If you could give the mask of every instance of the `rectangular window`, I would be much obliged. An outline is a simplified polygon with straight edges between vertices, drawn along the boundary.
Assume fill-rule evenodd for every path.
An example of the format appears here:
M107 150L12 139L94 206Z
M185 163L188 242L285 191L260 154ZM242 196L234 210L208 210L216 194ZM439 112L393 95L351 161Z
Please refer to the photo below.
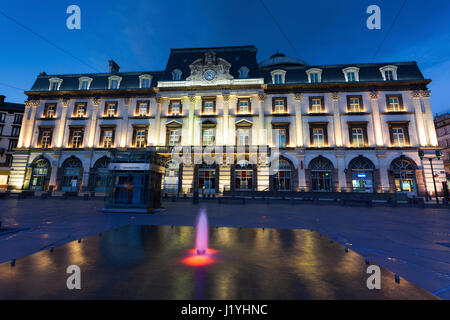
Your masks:
M392 128L392 132L393 142L394 146L398 146L401 147L406 146L406 143L404 129L402 128L398 128L394 127Z
M89 85L89 82L85 80L83 82L82 80L81 86L81 90L87 90Z
M75 106L75 116L79 118L87 117L86 116L87 107L86 103L77 103Z
M325 146L324 139L324 129L322 128L313 128L313 145L316 147L323 147Z
M310 83L319 83L319 74L317 73L311 73L310 76Z
M103 147L106 148L111 148L113 144L113 130L111 129L107 129L109 130L105 130L103 136Z
M274 80L275 80L274 84L283 84L283 75L281 74L275 74L274 76Z
M214 112L214 101L204 101L204 114L213 114Z
M118 89L118 80L111 80L111 89Z
M55 118L56 114L56 104L47 104L45 107L45 117L48 118Z
M0 113L0 122L5 122L6 114L7 113Z
M82 144L82 137L83 139L82 131L80 130L74 130L72 136L72 148L80 148Z
M146 135L146 130L144 129L137 129L136 134L136 147L139 148L145 148L146 146L146 141L147 139Z
M51 142L52 132L49 130L44 130L42 133L41 143L41 147L44 148L49 148L51 146Z
M311 112L314 113L321 113L322 111L322 99L318 98L312 98L311 101Z
M352 146L355 147L364 147L365 144L364 139L364 133L362 128L352 128Z
M249 145L250 143L250 129L248 128L241 128L237 129L237 144L240 145Z
M361 112L360 102L360 98L358 97L350 97L348 101L349 105L349 112Z
M115 117L116 115L116 111L117 107L116 103L108 103L106 106L106 116L109 117Z
M181 139L181 129L169 129L169 146L176 146L180 145Z
M287 144L287 128L275 128L274 131L275 145L279 148L285 148Z
M213 145L215 144L215 128L204 128L202 133L203 140L202 138L203 144L204 146Z
M393 71L389 70L387 71L385 71L385 75L386 81L390 81L394 80Z
M288 110L286 110L285 99L274 99L274 113L284 113Z
M13 126L12 128L11 135L11 136L16 137L18 137L20 134L20 127Z
M142 79L142 88L150 88L150 79Z
M356 76L355 72L347 72L347 81L350 82L355 82L356 80Z
M181 102L179 101L171 101L169 107L169 115L180 115L181 113ZM205 110L206 112L206 107ZM212 114L212 111L211 112Z
M17 147L18 141L19 140L15 140L11 139L10 141L9 139L8 150L6 151L11 151Z
M388 97L389 106L389 110L392 111L401 111L400 102L398 97L394 97L394 96L392 97Z
M15 114L14 120L14 124L20 124L22 123L23 115L21 114Z
M248 114L250 111L250 101L248 100L239 100L238 107L238 113L243 114Z
M149 107L149 103L147 102L139 102L138 105L138 113L137 111L138 116L142 116L140 117L146 116L148 115Z

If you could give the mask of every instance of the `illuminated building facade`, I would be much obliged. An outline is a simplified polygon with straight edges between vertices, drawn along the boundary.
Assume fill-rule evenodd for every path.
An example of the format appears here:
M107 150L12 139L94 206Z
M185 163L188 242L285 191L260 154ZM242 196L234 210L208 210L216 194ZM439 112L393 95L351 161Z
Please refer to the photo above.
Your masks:
M14 175L10 181L10 188L94 191L103 192L106 186L111 150L156 150L168 154L173 146L227 146L278 148L280 153L279 170L271 176L266 163L252 163L246 158L230 163L176 164L168 158L162 184L166 191L185 193L193 192L218 193L225 191L274 190L278 191L405 192L411 195L421 195L434 190L429 163L418 156L418 150L432 153L439 148L430 103L429 80L425 79L415 62L312 66L299 59L278 53L258 64L255 46L172 49L165 71L120 72L117 63L110 61L110 72L102 74L39 75L28 94L22 130L13 163ZM443 171L443 161L437 159L433 162L435 172ZM441 180L446 178L438 176L438 190L442 190Z
M10 169L13 158L13 150L17 147L21 126L23 114L25 106L22 104L13 103L9 102L5 102L5 96L0 94L0 189L6 189L8 185L8 181L10 173Z

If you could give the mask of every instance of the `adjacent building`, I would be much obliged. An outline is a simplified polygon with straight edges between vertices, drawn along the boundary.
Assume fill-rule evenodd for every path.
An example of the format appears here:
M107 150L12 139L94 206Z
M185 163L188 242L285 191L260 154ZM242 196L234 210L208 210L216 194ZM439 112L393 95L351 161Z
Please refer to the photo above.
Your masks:
M278 53L261 62L257 61L257 49L253 46L172 49L165 69L160 71L120 72L117 64L111 60L109 72L96 74L39 75L29 91L22 130L14 158L10 188L41 190L88 190L102 192L109 186L108 177L111 154L117 151L155 150L165 157L165 171L162 183L164 189L180 193L260 190L336 192L402 192L414 195L434 194L434 188L429 160L422 161L418 153L434 154L439 148L430 102L429 80L424 77L415 62L404 62L336 65L310 65L303 60ZM198 156L203 147L234 151L212 163ZM170 154L178 146L189 148L192 161L179 164ZM272 156L279 151L279 170L271 171L266 156ZM443 160L434 159L433 164L436 173L444 170ZM438 192L442 192L443 175L436 176Z
M13 150L17 147L21 126L23 114L25 108L24 104L5 102L5 95L0 95L0 189L5 189L7 188L13 156Z
M442 156L444 163L445 170L447 175L447 180L450 180L450 113L446 113L441 115L436 114L434 120L437 133L437 137L439 146L443 149L442 152Z

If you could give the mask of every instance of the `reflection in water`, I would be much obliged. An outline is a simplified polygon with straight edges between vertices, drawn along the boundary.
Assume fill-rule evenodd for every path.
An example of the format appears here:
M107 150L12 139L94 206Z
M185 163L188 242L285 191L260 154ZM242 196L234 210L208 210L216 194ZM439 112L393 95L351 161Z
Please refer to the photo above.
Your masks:
M85 298L138 299L317 299L343 298L364 299L414 298L419 299L433 297L404 280L399 285L392 281L382 281L384 289L376 292L367 290L364 282L367 278L365 260L354 252L345 253L344 248L336 243L331 244L327 237L321 237L315 232L303 230L248 229L226 228L211 228L209 241L211 247L218 251L214 253L215 263L193 268L179 262L187 255L196 253L191 251L195 240L194 228L190 227L148 226L131 225L83 239L81 243L75 241L56 248L53 253L45 251L17 260L15 268L8 263L0 264L0 298L34 299L38 298L55 299ZM69 264L79 264L82 271L82 290L75 292L67 289L65 284L67 279L66 269ZM382 277L393 279L393 274L382 269Z

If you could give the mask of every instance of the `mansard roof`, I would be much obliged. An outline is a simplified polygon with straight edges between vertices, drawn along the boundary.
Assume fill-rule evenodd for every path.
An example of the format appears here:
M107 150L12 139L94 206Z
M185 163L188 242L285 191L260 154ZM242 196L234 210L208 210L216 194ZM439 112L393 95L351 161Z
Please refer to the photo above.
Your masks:
M265 84L272 85L272 71L281 69L286 71L285 84L309 84L306 71L313 68L322 69L321 83L345 83L346 81L343 70L348 67L359 67L359 82L384 82L379 68L389 65L397 66L397 81L418 81L425 80L416 62L373 63L330 65L309 65L301 59L286 56L278 52L259 64L256 57L257 49L252 45L246 46L171 49L168 61L165 70L159 71L127 72L80 74L55 75L39 74L31 90L26 93L39 92L49 92L50 78L57 78L62 80L58 91L79 91L79 77L88 77L93 79L88 90L108 90L109 76L118 76L122 78L119 89L140 89L140 75L152 75L151 87L158 87L158 81L173 81L173 70L181 70L181 76L179 80L183 81L191 75L190 65L202 59L210 52L214 52L216 57L224 64L231 65L229 73L234 79L239 79L239 69L245 66L248 70L248 78L263 78Z

